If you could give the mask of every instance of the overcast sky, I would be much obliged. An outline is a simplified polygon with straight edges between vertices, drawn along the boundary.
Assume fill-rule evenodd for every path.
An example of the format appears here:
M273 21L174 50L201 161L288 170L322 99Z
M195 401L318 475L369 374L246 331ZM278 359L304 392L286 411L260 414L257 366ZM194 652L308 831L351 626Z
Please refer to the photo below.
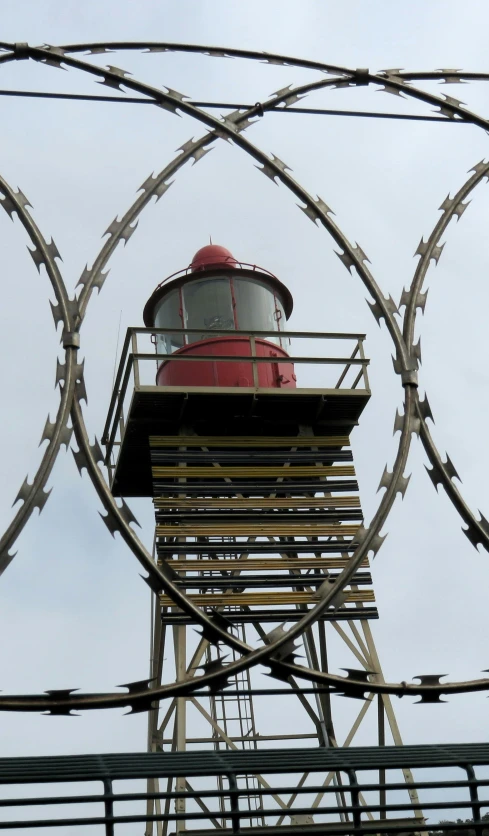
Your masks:
M295 299L293 329L366 331L373 397L352 440L366 519L379 502L375 492L385 465L396 453L391 427L403 395L390 360L392 349L385 327L379 329L364 300L366 293L357 276L350 276L334 254L333 242L298 210L291 195L262 176L236 147L221 143L194 168L185 167L164 199L147 209L125 250L120 246L111 262L111 273L100 295L92 298L81 336L89 400L85 413L91 437L101 435L111 389L118 328L142 324L142 308L157 282L187 264L209 237L230 248L238 258L271 269L290 287ZM43 2L3 0L1 39L53 44L130 39L203 43L281 52L352 67L426 69L452 67L486 71L488 7L485 2L333 2L329 0L223 0ZM70 454L61 453L50 482L54 490L40 518L36 513L18 542L18 554L0 581L1 687L7 694L66 687L101 690L146 676L148 667L149 590L139 578L140 567L117 535L113 541L98 515L99 504L86 474L81 480ZM472 126L270 114L248 133L249 139L291 165L298 180L332 207L343 230L366 251L383 291L398 300L416 265L413 253L438 219L441 201L461 186L470 168L487 154L487 134ZM53 237L63 258L62 271L71 294L86 263L93 263L107 225L130 205L141 182L172 160L176 147L203 131L191 121L152 107L0 98L1 174L26 194L45 237ZM443 491L437 496L424 470L425 455L415 441L408 470L414 472L404 503L397 503L387 526L389 536L373 566L380 620L373 626L387 680L394 681L425 673L449 673L453 679L475 678L489 663L487 647L489 554L472 549ZM474 192L472 204L458 224L451 222L440 264L428 272L429 298L421 328L423 355L421 387L427 390L436 422L434 433L442 454L446 449L463 479L463 491L470 504L489 516L487 431L488 189L485 183ZM2 303L0 307L0 426L0 522L9 524L10 506L26 474L33 475L40 457L37 447L48 411L54 416L59 395L53 389L58 342L48 300L52 295L44 270L39 277L27 251L24 231L3 212L0 216ZM251 62L167 53L147 55L127 54L90 58L98 64L112 63L155 85L165 85L197 99L256 102L287 84L313 79L320 74ZM1 755L144 750L146 716L122 717L120 712L91 712L79 719L0 715ZM484 694L454 698L445 706L418 706L404 700L394 703L406 743L487 739L489 706ZM91 78L26 61L1 67L0 87L98 93ZM363 89L317 93L305 102L311 106L429 112L428 106ZM487 116L489 86L473 85L441 88ZM152 504L149 500L132 502L149 547L153 532Z

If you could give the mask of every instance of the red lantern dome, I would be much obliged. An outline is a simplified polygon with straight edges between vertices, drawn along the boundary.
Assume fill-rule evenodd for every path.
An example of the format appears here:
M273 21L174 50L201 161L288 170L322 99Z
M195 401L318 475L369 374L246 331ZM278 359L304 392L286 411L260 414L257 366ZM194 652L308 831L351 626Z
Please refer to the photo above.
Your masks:
M233 266L237 264L236 260L228 249L219 245L209 244L197 251L192 260L190 268L192 272L213 267L218 268L222 266Z

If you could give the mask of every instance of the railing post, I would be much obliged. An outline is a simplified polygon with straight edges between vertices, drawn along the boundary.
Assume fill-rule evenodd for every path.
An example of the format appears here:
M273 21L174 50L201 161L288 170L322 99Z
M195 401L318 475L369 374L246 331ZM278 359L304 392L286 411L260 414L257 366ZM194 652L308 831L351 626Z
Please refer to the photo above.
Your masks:
M134 358L134 382L135 388L139 388L140 384L139 363L137 357L138 351L137 340L137 336L136 332L132 332L131 337L131 347Z
M124 419L123 411L122 409L120 414L119 421L119 430L121 441L122 443L122 439L124 435L125 426ZM119 400L121 396L121 392L118 393Z
M355 772L353 769L346 770L349 779L351 799L352 813L353 823L355 832L360 833L361 831L361 815L360 794L357 780Z
M256 360L256 339L254 335L250 334L249 338L250 342L252 362L252 366L253 384L254 388L259 388L259 383L258 370Z
M383 698L382 694L379 693L377 698L378 700L378 739L379 747L385 746L385 718ZM386 806L386 791L385 787L386 779L386 770L384 767L379 769L379 806L384 807ZM386 819L386 809L381 809L379 815L379 819Z
M114 813L113 808L113 796L112 781L107 778L103 780L104 792L105 822L105 830L106 836L114 836L114 826L113 817Z
M363 372L364 384L366 389L369 390L369 382L366 362L362 367ZM364 342L363 338L359 338L358 345L359 353L361 360L366 360L363 346L363 342Z
M481 815L480 810L482 802L479 802L479 799L477 785L477 780L474 769L472 765L466 765L464 768L466 772L469 783L469 789L470 799L472 803L472 814L476 836L482 836L484 826L481 820Z
M241 833L239 811L239 804L237 780L235 774L227 774L230 792L230 805L231 813L232 833L237 834Z

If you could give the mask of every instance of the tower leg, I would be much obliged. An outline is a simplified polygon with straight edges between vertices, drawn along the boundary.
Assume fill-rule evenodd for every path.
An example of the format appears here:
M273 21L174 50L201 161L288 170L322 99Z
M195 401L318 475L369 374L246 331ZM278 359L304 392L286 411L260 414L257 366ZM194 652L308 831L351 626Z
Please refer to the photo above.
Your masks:
M371 659L376 672L375 679L380 682L385 682L377 650L374 642L370 625L366 622L362 622L362 627L369 653ZM396 717L389 695L383 694L382 699L385 713L387 717L394 744L399 746L403 745L403 743ZM419 804L419 797L416 789L412 787L413 781L413 776L410 769L402 769L410 799L413 804ZM415 818L424 819L421 809L414 809Z
M182 626L174 626L173 631L175 663L176 678L177 682L181 681L186 678L187 671L186 660L186 628ZM185 751L186 747L186 698L176 698L175 721L175 731L176 751ZM175 785L176 792L184 793L186 790L186 781L185 777L181 776L176 778ZM175 809L178 814L184 815L186 807L185 798L176 798L175 805ZM182 833L185 829L185 823L183 819L176 821L176 833Z

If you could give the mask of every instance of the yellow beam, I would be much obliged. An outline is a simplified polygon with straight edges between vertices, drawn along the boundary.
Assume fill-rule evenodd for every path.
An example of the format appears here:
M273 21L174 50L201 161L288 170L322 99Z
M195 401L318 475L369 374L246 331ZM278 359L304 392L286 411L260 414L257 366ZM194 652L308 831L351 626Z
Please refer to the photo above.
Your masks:
M150 447L224 447L263 448L274 447L336 447L349 446L350 442L348 435L342 436L300 436L274 437L245 436L241 437L227 436L222 437L216 436L149 436Z
M277 606L289 604L314 604L319 599L315 597L315 593L298 591L273 591L269 590L261 592L234 592L214 593L192 594L188 595L189 600L199 606L224 606L228 605L237 606ZM368 603L375 602L375 596L373 590L363 589L348 591L347 602L359 602ZM160 594L160 606L175 606L169 595Z
M217 468L211 465L207 466L187 466L183 468L176 466L153 466L152 473L154 479L165 477L176 478L196 478L217 479L230 478L243 479L297 478L318 478L324 476L338 477L345 476L355 476L355 471L353 465L341 465L337 466L319 465L307 466L303 465L277 466L221 466ZM184 460L184 452L181 459Z
M310 523L259 523L255 521L245 522L226 522L222 521L214 524L207 524L198 523L186 525L156 525L156 536L165 537L224 536L293 536L297 537L324 536L354 536L358 530L359 525L349 525ZM246 551L246 544L243 544L243 550Z
M289 509L306 508L304 509L360 507L360 501L358 496L325 496L327 497L275 498L260 498L256 499L246 498L226 498L222 499L216 498L207 499L202 497L198 497L194 499L183 499L175 498L171 499L160 497L154 498L154 507L161 509L169 508L174 510L187 509L249 509L259 509L266 508L277 509L282 508Z

